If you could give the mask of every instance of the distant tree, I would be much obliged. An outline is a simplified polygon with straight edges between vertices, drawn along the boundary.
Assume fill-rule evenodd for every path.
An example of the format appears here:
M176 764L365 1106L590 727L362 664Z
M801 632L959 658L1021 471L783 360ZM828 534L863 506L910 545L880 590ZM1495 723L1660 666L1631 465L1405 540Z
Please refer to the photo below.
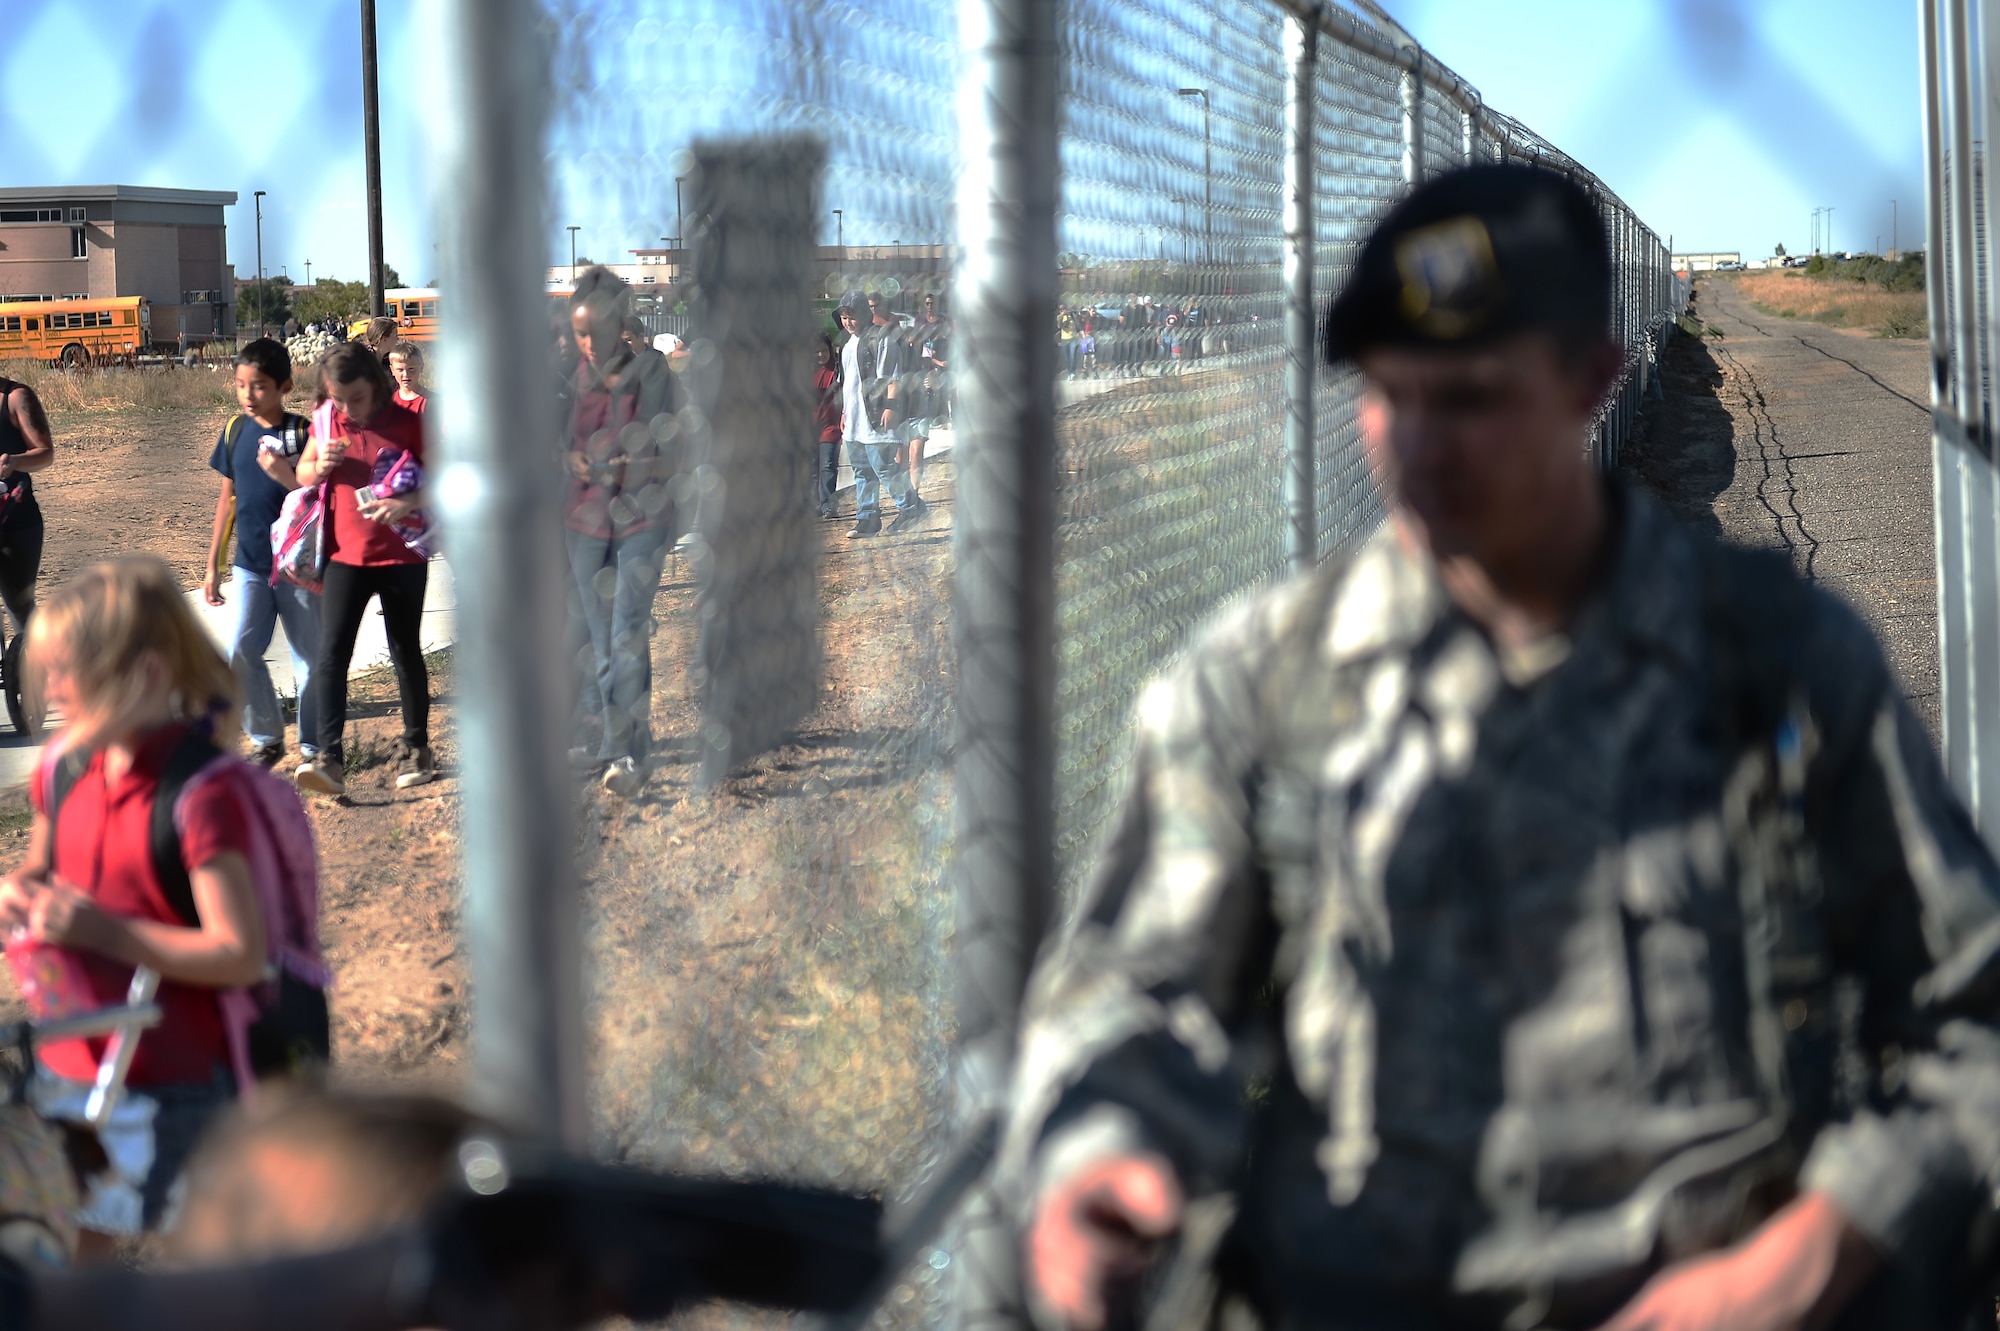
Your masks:
M267 278L261 281L252 281L244 285L238 293L237 324L238 328L253 327L259 324L281 327L292 312L290 283L274 278Z
M391 265L385 262L383 269L384 277L383 284L385 290L401 288L405 285L397 270Z
M310 290L299 293L294 309L300 319L310 322L318 322L329 317L341 322L348 322L364 317L368 313L370 293L366 282L347 282L322 276Z
M1777 257L1786 257L1787 252L1782 242L1775 246L1774 252Z

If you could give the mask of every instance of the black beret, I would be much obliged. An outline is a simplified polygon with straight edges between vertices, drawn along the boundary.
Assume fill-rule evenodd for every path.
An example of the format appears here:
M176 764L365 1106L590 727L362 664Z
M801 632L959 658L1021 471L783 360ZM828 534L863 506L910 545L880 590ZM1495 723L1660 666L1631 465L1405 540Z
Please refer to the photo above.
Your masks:
M1609 329L1611 302L1610 251L1603 220L1590 194L1573 180L1545 168L1512 164L1468 167L1441 175L1416 188L1383 215L1364 242L1345 283L1331 302L1324 330L1328 363L1344 363L1371 346L1468 347L1527 330Z

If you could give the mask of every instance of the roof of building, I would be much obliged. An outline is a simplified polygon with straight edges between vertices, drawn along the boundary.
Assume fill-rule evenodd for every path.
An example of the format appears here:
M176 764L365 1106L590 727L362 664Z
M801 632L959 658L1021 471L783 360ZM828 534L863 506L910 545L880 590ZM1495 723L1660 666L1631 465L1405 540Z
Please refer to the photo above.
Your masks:
M232 205L238 202L237 191L216 191L110 184L34 187L0 187L0 202L53 200L119 199L146 202L206 205Z

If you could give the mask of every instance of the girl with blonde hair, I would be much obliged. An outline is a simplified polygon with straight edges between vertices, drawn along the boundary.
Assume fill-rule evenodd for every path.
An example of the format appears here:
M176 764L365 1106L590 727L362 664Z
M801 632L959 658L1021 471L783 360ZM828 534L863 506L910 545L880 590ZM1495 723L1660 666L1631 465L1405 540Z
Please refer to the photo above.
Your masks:
M262 980L268 960L266 925L249 865L252 793L241 785L247 765L218 763L204 780L186 782L173 810L184 874L162 874L154 859L153 808L170 766L234 743L241 711L236 680L159 559L132 556L94 565L52 595L28 626L25 679L31 707L59 712L65 724L46 752L30 793L35 812L26 863L0 882L0 929L6 930L8 957L37 1018L124 1002L136 966L157 971L162 1021L140 1039L128 1076L128 1094L101 1135L113 1168L96 1180L79 1219L87 1234L128 1235L159 1224L173 1183L207 1120L236 1094L219 991ZM106 1043L103 1039L52 1042L38 1049L38 1108L52 1118L79 1118Z

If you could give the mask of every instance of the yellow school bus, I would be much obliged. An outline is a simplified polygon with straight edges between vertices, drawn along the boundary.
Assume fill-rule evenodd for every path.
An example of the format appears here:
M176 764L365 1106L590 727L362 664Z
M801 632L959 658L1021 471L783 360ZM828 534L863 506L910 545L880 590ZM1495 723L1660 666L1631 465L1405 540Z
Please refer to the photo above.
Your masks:
M70 368L132 355L146 349L150 334L150 305L142 296L112 298L14 302L0 301L0 360L29 359L58 362Z
M438 318L438 291L434 288L392 289L384 293L384 315L396 322L399 339L425 343L435 340ZM357 339L365 335L371 320L365 316L349 325L349 338Z

